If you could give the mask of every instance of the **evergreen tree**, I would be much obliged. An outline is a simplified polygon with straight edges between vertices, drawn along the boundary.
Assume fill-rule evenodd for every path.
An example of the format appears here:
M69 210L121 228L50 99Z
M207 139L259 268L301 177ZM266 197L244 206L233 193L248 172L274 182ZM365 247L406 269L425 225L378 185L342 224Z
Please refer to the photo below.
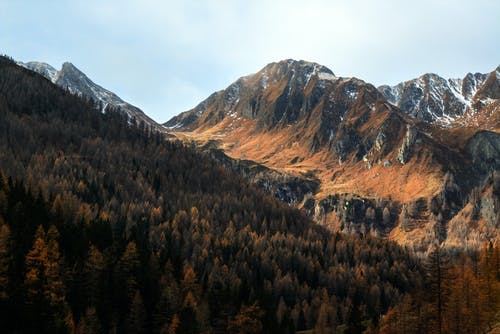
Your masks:
M91 307L86 310L84 315L78 323L76 330L76 334L97 334L102 333L102 329L99 318L98 318L96 310L94 307Z
M447 308L450 294L450 287L451 281L454 277L452 272L450 259L442 247L438 245L429 255L426 264L426 268L427 279L426 281L427 295L433 307L434 313L434 319L437 333L443 333L444 324L443 321L443 316Z
M133 334L140 334L145 333L146 329L146 323L147 319L142 297L139 291L137 290L133 299L127 320L127 332Z
M9 296L9 282L10 266L12 258L11 257L11 243L10 228L5 224L1 224L0 227L0 305L8 300Z
M26 270L25 283L28 302L31 304L41 304L43 297L43 287L45 280L47 257L47 246L45 240L45 232L41 224L36 231L33 247L26 256Z
M239 334L255 334L262 333L263 327L261 320L263 313L258 304L255 303L249 306L242 305L240 311L229 321L227 331L228 333Z
M101 252L94 246L90 244L90 246L85 264L83 273L84 279L84 286L88 300L89 305L97 306L103 297L102 292L104 278L105 262L104 258Z
M137 281L140 262L137 250L136 242L129 242L116 267L116 292L120 297L120 305L125 306L130 305L139 286Z

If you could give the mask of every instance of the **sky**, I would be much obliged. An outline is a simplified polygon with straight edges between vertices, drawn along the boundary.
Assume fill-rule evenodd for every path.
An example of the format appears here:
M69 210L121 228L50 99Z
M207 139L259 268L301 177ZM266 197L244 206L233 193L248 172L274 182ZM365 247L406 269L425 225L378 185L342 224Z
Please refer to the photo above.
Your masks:
M291 58L317 62L328 67L338 76L357 77L375 85L388 84L393 85L431 71L447 78L463 77L467 72L490 72L500 65L500 0L307 0L138 0L0 0L0 52L20 61L44 61L59 69L64 61L70 61L98 84L114 92L128 102L137 106L158 122L164 122L181 112L192 108L213 92L224 88L241 76L256 72L270 62Z

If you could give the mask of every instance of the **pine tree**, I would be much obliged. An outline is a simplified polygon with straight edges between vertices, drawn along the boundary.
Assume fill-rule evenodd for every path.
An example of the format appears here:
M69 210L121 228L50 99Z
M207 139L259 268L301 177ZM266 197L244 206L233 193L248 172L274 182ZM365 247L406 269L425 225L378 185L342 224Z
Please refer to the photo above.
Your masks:
M180 320L178 315L177 314L173 314L175 315L173 316L167 331L168 334L176 334L178 333L178 329L180 325Z
M179 288L177 283L173 274L173 268L170 262L167 262L164 269L164 272L160 279L160 297L157 306L156 312L154 316L155 326L156 329L160 329L166 333L169 327L169 322L173 320L174 313L180 308L180 303ZM175 314L178 320L178 315Z
M133 333L141 334L146 332L146 322L147 321L145 308L144 306L142 297L139 291L137 290L133 299L127 320L127 332L132 334Z
M447 308L450 294L450 285L453 278L454 277L451 268L450 260L439 244L429 255L426 263L427 285L428 296L434 308L434 316L436 332L440 334L443 333L444 327L443 316Z
M499 246L494 246L491 243L482 250L481 254L479 267L480 285L480 296L483 312L484 322L489 325L490 325L497 315L500 305L500 283L498 275L498 258Z
M85 311L85 315L79 320L76 330L76 334L97 334L102 333L102 329L99 318L98 318L96 310L94 307L90 307Z
M88 297L88 301L89 305L95 306L102 300L103 273L105 269L105 261L103 256L101 252L95 246L91 245L89 249L87 259L85 263L83 272L84 278L84 285L86 293Z
M41 224L37 229L32 247L26 256L26 270L24 282L26 296L27 312L26 316L27 318L28 331L34 332L38 329L43 332L49 330L50 326L47 322L50 318L49 305L47 305L43 291L45 281L45 270L47 259L47 246L45 240L45 232Z
M42 226L40 224L36 232L32 249L28 253L26 257L26 267L25 284L27 291L27 296L28 302L32 304L41 302L43 294L42 292L42 288L45 281L45 268L47 260L47 246L45 240L45 232Z
M2 224L0 227L0 303L7 301L9 297L9 273L11 258L10 230L7 224Z
M263 326L261 320L263 313L257 303L252 304L254 305L247 306L243 305L237 315L233 316L235 317L229 321L228 326L227 332L235 334L255 334L262 333Z
M60 256L58 239L59 235L56 227L52 224L47 233L47 256L44 270L44 274L46 281L44 285L44 293L51 306L59 308L65 303L65 289L62 277L61 268L62 260Z
M191 291L189 291L184 299L180 314L180 320L179 333L198 333L200 327L197 321L198 302L193 295Z
M138 286L137 278L140 262L135 242L129 242L126 247L126 248L117 265L116 272L117 286L115 287L119 290L115 291L121 296L123 306L130 304L134 297Z

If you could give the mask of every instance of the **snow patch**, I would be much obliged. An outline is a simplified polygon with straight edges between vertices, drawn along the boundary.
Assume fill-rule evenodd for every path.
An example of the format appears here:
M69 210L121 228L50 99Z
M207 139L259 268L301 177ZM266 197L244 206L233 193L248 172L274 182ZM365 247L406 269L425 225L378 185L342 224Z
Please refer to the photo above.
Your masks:
M177 123L172 126L167 126L165 127L169 129L172 130L179 128L183 126L182 122L179 122Z
M332 74L327 72L319 72L318 75L318 79L321 80L329 81L333 81L337 79L337 77L334 77L336 76Z
M259 82L259 86L264 90L267 89L268 85L269 78L265 73L261 78Z

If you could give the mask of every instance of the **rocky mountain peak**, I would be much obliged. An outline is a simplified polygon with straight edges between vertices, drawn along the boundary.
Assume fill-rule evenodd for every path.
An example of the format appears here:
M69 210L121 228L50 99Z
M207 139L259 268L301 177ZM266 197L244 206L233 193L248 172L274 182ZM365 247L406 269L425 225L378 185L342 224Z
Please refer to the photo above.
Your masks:
M315 62L311 62L302 60L287 59L278 62L274 62L269 64L265 66L261 72L272 73L278 76L283 75L290 72L294 73L298 73L306 75L312 75L321 73L325 73L334 76L334 73L328 68Z
M119 96L95 83L83 72L70 62L64 62L59 71L47 63L39 62L30 62L24 63L18 62L18 64L28 69L38 73L45 77L57 85L69 91L70 93L92 99L100 104L103 112L108 105L117 108L121 111L125 112L130 118L134 118L139 121L143 121L150 126L163 132L164 128L146 115L138 108L122 100Z
M70 62L64 62L62 65L62 71L74 71L82 73L77 67Z
M447 126L452 126L455 120L464 115L467 110L473 110L477 109L474 104L475 100L488 98L495 99L496 86L498 81L497 75L477 73L469 73L462 79L446 79L432 73L427 73L415 79L400 83L392 87L385 85L378 88L384 97L388 101L397 106L405 113L417 119L432 123L436 123ZM488 93L478 96L480 91ZM485 90L485 86L490 87Z
M316 78L319 80L333 80L337 79L332 71L326 67L317 63L300 60L287 59L278 62L274 62L267 65L255 75L259 76L262 88L266 88L269 80L276 82L281 80L292 81L302 87L304 87L309 83L312 78Z
M58 74L56 81L57 84L69 90L71 93L79 95L92 97L107 104L113 102L117 103L122 102L120 98L113 93L92 82L86 75L70 62L64 62Z
M203 124L213 125L228 117L242 117L246 119L258 119L259 127L270 129L276 127L288 126L304 120L315 120L310 118L310 114L316 108L330 114L329 118L340 119L359 96L368 97L364 94L360 94L363 90L370 89L374 102L379 94L374 87L357 78L344 78L336 77L332 70L319 64L302 60L289 59L268 64L258 72L241 78L223 90L212 95L193 109L175 117L164 125L174 129L192 129Z

